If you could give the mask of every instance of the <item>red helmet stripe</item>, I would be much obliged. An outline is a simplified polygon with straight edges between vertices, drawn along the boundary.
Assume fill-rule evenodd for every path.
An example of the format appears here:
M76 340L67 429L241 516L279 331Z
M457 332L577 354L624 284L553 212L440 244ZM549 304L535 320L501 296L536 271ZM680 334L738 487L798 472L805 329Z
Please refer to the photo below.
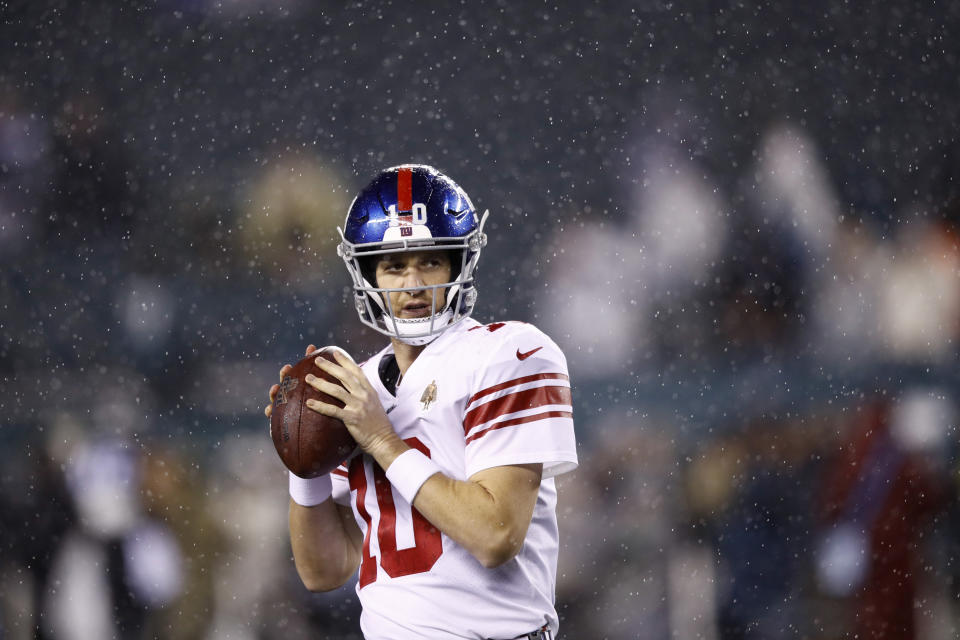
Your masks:
M398 173L397 194L397 208L398 212L408 212L412 211L412 169L404 167L399 169Z

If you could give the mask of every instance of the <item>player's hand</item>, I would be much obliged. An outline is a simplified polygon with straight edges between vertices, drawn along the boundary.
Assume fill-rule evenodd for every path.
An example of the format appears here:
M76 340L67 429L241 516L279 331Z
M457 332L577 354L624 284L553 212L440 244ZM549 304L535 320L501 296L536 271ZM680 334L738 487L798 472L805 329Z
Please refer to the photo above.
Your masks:
M316 358L317 366L341 382L342 386L329 382L311 374L307 375L305 381L315 389L345 403L343 408L312 399L306 402L307 407L319 413L342 420L359 446L365 451L372 454L384 443L398 439L394 430L380 402L378 395L358 365L338 350L334 355L337 362L331 362L321 357Z
M276 395L279 390L279 384L275 384L270 387L269 394L270 403L264 408L264 414L269 418L272 414L272 409ZM289 364L285 364L280 370L279 374L280 382L292 370L293 366ZM306 347L305 355L308 355L318 348L312 344L311 344Z

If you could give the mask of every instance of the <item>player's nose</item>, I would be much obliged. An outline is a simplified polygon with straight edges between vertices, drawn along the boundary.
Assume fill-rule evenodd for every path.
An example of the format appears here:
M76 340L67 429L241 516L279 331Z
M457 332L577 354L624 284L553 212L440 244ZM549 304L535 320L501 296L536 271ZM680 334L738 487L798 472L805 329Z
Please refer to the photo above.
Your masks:
M410 267L404 271L403 286L405 288L422 287L426 285L422 274L416 267Z

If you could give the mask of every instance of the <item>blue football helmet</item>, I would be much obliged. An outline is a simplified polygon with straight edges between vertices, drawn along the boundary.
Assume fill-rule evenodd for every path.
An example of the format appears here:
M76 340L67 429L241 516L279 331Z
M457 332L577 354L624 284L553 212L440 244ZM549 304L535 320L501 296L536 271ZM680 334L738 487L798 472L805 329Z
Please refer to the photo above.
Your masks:
M477 299L474 276L481 249L487 243L483 228L488 212L480 218L465 191L447 176L427 165L403 165L383 170L357 196L349 207L337 252L345 262L353 283L355 307L362 322L381 333L409 344L422 345L430 342L446 329L471 315ZM375 265L380 255L401 252L426 250L451 251L451 282L423 287L401 288L383 288L376 286ZM416 319L396 318L390 303L390 292L432 290L431 316ZM445 290L445 304L438 312L436 303L440 290Z

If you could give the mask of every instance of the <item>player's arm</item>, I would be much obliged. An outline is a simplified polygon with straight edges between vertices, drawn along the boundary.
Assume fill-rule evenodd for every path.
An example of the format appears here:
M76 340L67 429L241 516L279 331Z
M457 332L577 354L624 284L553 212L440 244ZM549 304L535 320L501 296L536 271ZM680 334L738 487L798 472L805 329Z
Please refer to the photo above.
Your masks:
M465 548L486 567L495 567L514 557L521 547L530 523L539 488L542 469L540 464L496 467L479 472L466 481L455 480L441 473L432 473L412 496L405 496L431 523ZM343 408L309 399L306 404L310 409L342 420L362 449L373 457L386 472L394 486L401 485L398 481L417 474L397 473L390 468L399 457L411 449L397 435L387 417L377 395L361 369L345 356L336 353L337 364L319 358L317 365L344 383L342 387L310 375L305 380L320 391L344 401Z
M289 506L289 521L290 539L297 571L305 586L312 591L328 591L342 586L358 569L361 557L361 532L349 508L336 504L330 496L315 505L307 506L299 504L291 498ZM270 403L263 411L270 418L274 401L280 385L273 385L269 391ZM293 368L286 364L280 371L280 380ZM329 482L329 478L325 477L303 482ZM311 344L306 351L307 355L317 349Z
M431 523L469 551L484 567L491 568L507 562L519 553L527 534L540 487L542 464L495 467L478 472L465 481L454 480L442 473L434 473L417 491L413 504Z
M358 570L361 557L361 533L349 508L335 503L333 499L328 499L315 506L305 507L291 499L289 510L290 539L297 571L306 588L312 591L327 591L338 588L348 581Z

